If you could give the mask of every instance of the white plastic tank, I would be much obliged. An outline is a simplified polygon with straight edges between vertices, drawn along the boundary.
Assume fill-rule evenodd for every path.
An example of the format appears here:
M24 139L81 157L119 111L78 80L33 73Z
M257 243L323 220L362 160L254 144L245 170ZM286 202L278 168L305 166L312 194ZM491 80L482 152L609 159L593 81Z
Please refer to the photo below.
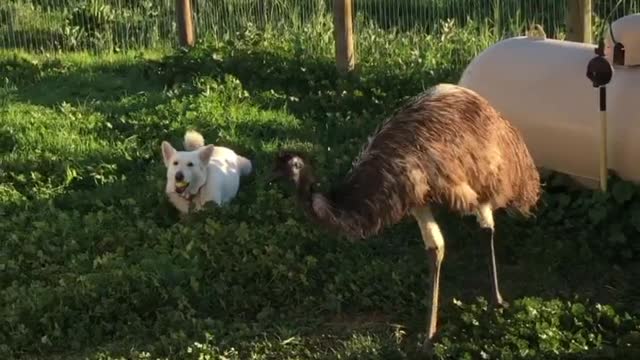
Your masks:
M640 65L640 14L632 14L621 18L612 23L611 28L612 31L607 31L605 34L605 55L610 62L613 63L613 45L611 37L611 33L613 33L614 40L623 44L625 48L624 65L628 67Z
M501 41L486 49L471 61L458 83L476 91L483 96L515 126L521 131L536 164L541 167L565 173L588 185L598 185L600 164L600 126L599 91L586 76L587 64L595 55L596 45L550 39L542 35L518 36ZM640 13L618 19L612 26L615 40L624 43L626 49L625 66L614 65L613 77L607 88L607 117L608 167L624 179L640 182L640 67L630 66L640 64ZM605 55L613 66L610 49L605 49Z

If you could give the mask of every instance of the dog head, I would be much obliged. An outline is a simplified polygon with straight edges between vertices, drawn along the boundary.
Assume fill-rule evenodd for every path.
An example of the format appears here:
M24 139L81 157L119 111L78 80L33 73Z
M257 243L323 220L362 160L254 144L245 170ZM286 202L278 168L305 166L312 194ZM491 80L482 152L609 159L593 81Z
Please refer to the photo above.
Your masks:
M162 153L164 162L167 169L167 178L166 193L191 194L195 194L206 183L207 168L214 149L214 145L207 145L193 151L177 151L168 141L162 141Z

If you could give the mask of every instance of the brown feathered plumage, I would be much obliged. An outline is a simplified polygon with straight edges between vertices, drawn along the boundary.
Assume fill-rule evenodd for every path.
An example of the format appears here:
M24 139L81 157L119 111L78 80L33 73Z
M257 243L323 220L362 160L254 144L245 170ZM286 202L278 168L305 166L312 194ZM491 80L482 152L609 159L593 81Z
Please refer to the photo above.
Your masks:
M438 203L464 214L473 214L479 203L490 202L493 209L502 208L514 209L527 216L538 200L540 191L539 174L518 131L500 116L488 102L473 91L455 85L443 84L431 88L411 99L393 113L371 138L342 184L336 186L327 194L312 193L313 177L304 155L293 152L282 152L276 159L276 173L291 177L291 158L300 158L302 166L298 180L300 200L315 220L352 238L364 238L378 233L386 226L397 223L413 209L431 203Z

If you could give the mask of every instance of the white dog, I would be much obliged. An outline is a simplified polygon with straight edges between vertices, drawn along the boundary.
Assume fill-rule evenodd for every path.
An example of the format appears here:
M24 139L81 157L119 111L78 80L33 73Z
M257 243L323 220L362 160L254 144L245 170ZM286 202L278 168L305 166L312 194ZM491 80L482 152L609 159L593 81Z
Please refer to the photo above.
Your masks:
M184 136L184 147L186 151L178 151L167 141L162 141L162 152L165 165L167 169L167 179L165 191L172 204L183 214L189 213L192 207L196 211L201 210L207 202L212 201L219 205L225 204L234 198L238 191L241 176L249 175L252 170L252 164L250 160L237 154L231 149L210 144L205 146L204 136L195 131L187 131Z

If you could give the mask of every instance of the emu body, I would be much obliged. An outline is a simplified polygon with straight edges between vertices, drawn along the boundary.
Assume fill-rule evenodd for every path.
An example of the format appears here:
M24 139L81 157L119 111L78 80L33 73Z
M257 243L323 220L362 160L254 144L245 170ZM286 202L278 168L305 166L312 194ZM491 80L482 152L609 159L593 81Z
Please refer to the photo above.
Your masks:
M475 215L481 227L489 232L490 266L494 302L501 305L505 304L500 293L493 244L494 221L493 210L503 208L528 216L537 203L540 192L539 174L518 131L483 98L473 91L456 85L440 84L429 89L408 101L394 112L376 131L364 148L343 181L326 194L315 192L313 172L305 155L285 150L276 156L274 171L274 177L287 177L297 186L297 197L308 216L318 224L349 237L363 239L379 233L383 228L397 223L407 216L413 216L417 222L428 253L432 279L431 304L428 333L425 346L430 345L437 328L440 268L445 255L445 240L431 210L431 205L438 204L445 206L462 215Z

